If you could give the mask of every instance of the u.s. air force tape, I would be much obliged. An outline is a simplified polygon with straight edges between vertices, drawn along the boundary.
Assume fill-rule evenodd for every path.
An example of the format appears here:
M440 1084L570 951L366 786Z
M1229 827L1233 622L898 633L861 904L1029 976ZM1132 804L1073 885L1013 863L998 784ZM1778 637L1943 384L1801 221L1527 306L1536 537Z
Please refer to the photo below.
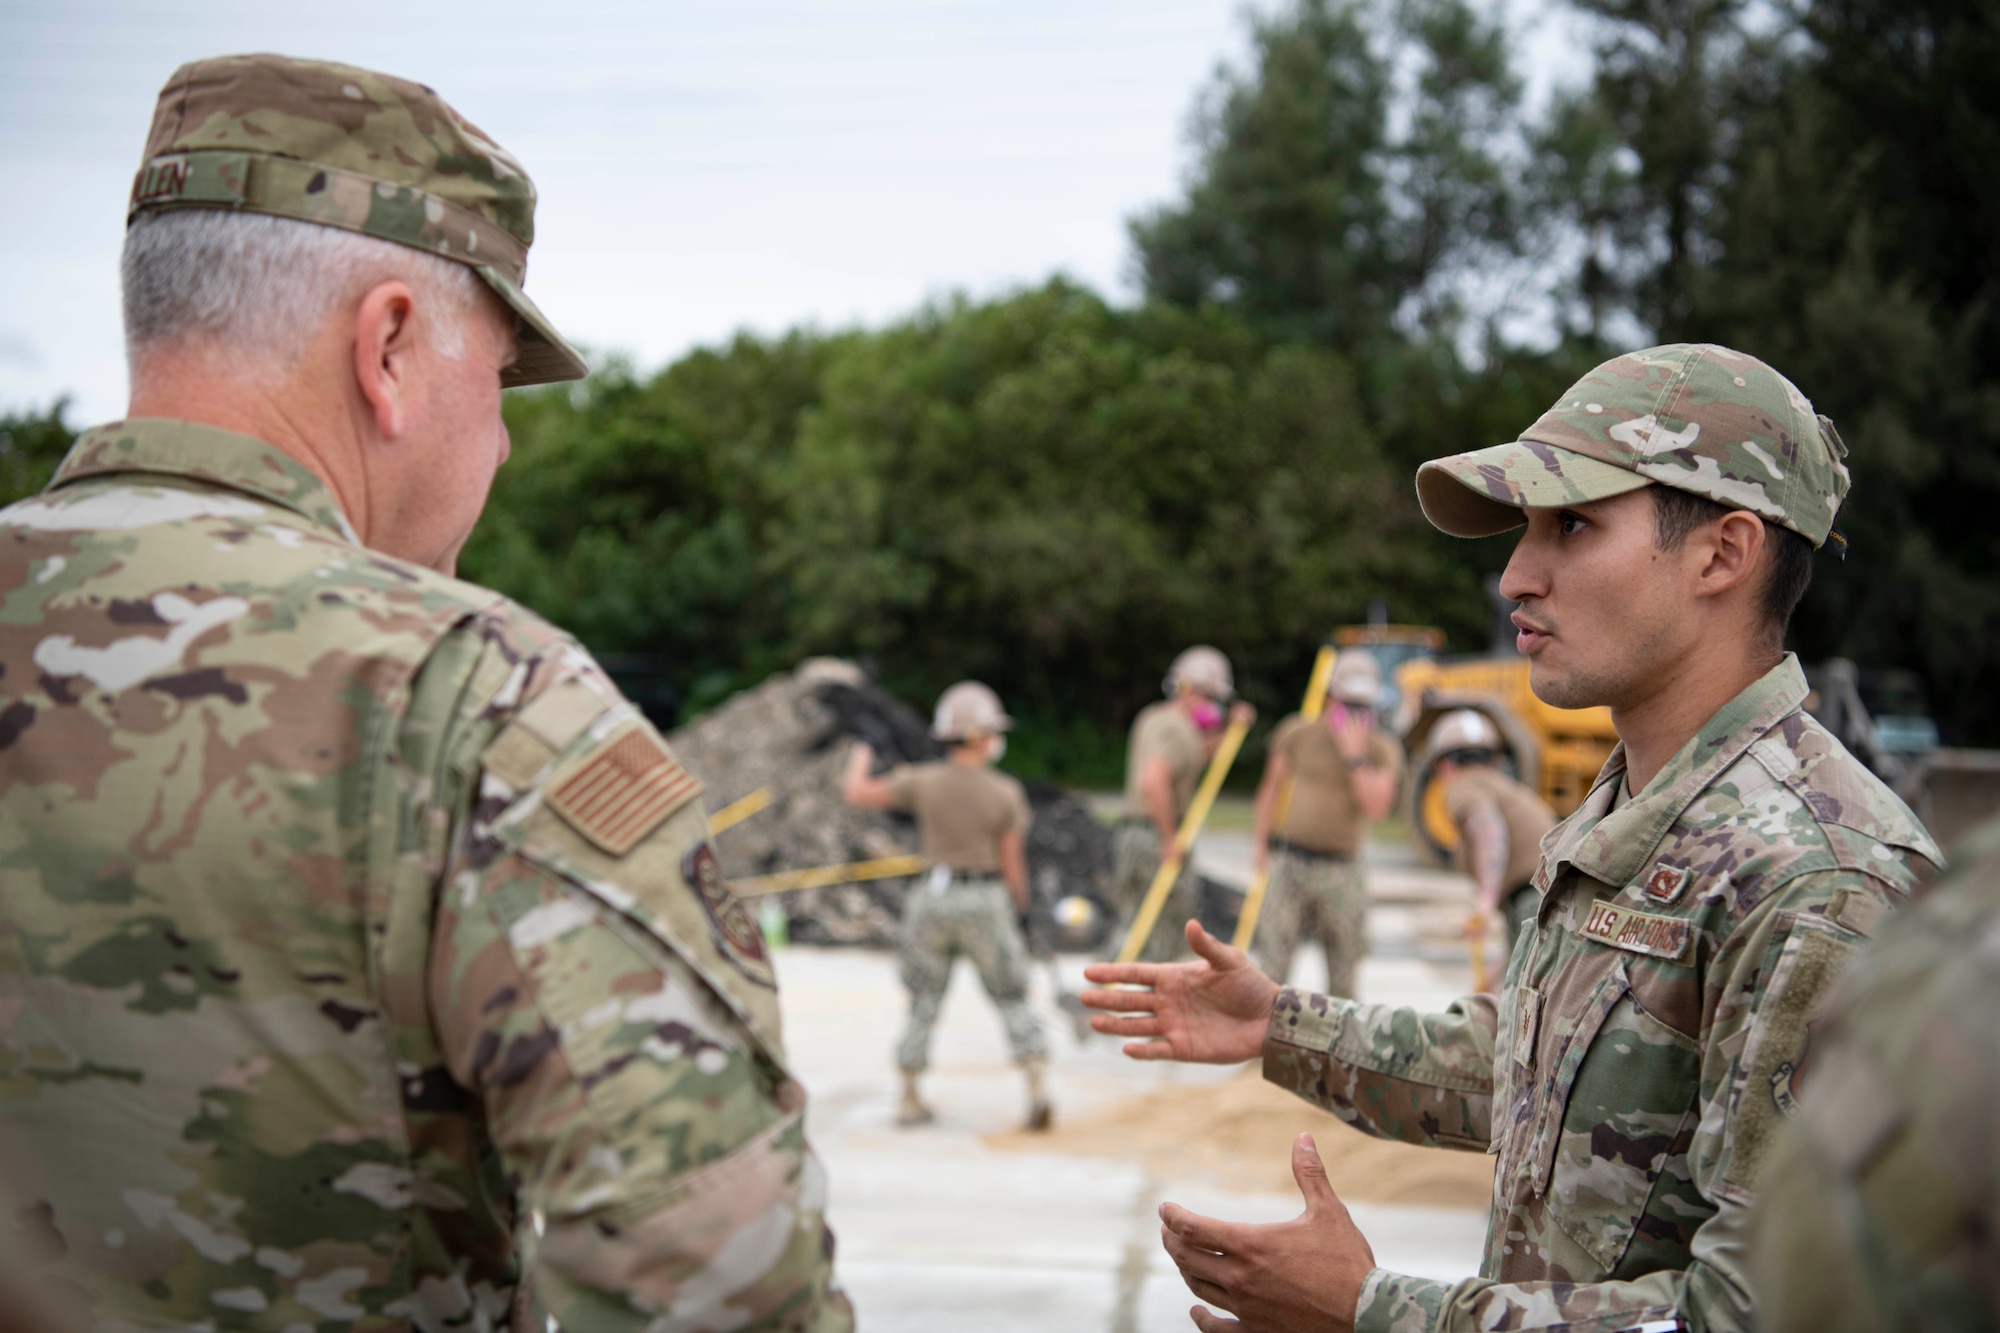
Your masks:
M1693 937L1692 924L1684 919L1645 913L1601 900L1592 904L1580 933L1586 937L1617 948L1677 961L1683 960L1689 952Z

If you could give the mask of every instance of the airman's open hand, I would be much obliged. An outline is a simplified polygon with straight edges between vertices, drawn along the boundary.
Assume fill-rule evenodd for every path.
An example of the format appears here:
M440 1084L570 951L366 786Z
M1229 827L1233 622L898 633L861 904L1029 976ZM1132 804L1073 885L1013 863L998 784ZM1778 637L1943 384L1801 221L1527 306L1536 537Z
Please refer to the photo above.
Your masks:
M1111 1035L1146 1039L1127 1042L1123 1052L1136 1059L1235 1064L1260 1055L1279 989L1242 952L1208 934L1196 921L1186 925L1186 939L1200 961L1179 963L1099 963L1086 968L1085 977L1100 986L1125 985L1147 988L1142 990L1089 990L1081 995L1082 1004L1105 1012L1091 1017L1093 1030Z

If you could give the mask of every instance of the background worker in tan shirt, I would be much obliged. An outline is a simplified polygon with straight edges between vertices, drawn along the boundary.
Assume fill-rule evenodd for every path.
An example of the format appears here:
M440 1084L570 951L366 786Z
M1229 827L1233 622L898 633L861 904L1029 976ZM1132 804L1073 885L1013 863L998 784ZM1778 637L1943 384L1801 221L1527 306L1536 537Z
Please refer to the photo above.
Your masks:
M1019 921L1030 905L1024 845L1031 814L1021 783L992 769L1005 749L1004 732L1013 726L996 694L980 682L955 683L938 698L932 734L949 746L945 760L901 767L881 778L871 775L875 756L865 742L855 746L843 784L844 799L858 808L903 810L916 816L923 855L932 866L909 890L903 917L901 975L910 997L909 1023L896 1055L904 1079L897 1123L906 1126L928 1123L936 1117L919 1096L918 1079L928 1066L931 1036L957 956L969 957L1002 1017L1013 1058L1026 1072L1029 1107L1025 1128L1040 1132L1053 1122L1046 1086L1046 1047L1041 1029L1027 1005L1028 956Z
M1257 929L1256 944L1265 974L1283 984L1299 944L1309 936L1319 939L1326 956L1327 994L1352 998L1359 960L1365 951L1366 887L1358 863L1365 824L1384 818L1393 804L1402 765L1401 746L1378 726L1374 709L1381 696L1381 679L1373 659L1357 651L1338 656L1327 689L1333 703L1317 721L1295 714L1281 722L1274 732L1256 802L1253 841L1254 866L1269 869L1267 896ZM1282 826L1274 832L1278 791L1290 780L1291 796Z
M1172 858L1180 823L1228 722L1255 716L1249 705L1234 700L1233 674L1227 657L1214 647L1199 644L1180 653L1163 682L1167 697L1142 710L1131 728L1125 791L1126 812L1114 834L1113 902L1125 925L1116 938L1122 940L1160 867L1163 854ZM1185 955L1184 926L1196 913L1197 881L1190 865L1183 863L1139 958L1148 961L1170 960Z
M1431 744L1448 814L1459 831L1457 866L1473 878L1477 887L1475 927L1482 938L1489 934L1497 917L1504 920L1509 957L1521 932L1533 922L1541 897L1530 887L1539 862L1541 838L1559 821L1553 811L1534 791L1500 771L1495 762L1504 742L1491 720L1475 710L1463 709L1444 715L1431 733Z

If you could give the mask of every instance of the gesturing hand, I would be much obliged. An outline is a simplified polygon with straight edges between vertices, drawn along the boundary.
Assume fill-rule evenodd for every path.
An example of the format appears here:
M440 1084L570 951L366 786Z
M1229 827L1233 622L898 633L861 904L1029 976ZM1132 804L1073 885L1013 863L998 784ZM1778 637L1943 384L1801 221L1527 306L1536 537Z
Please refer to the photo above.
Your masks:
M1330 719L1332 733L1342 756L1352 762L1368 759L1372 729L1369 713L1361 709L1343 709Z
M1305 1212L1290 1222L1267 1225L1232 1223L1202 1217L1169 1202L1160 1206L1163 1245L1191 1290L1202 1300L1235 1313L1236 1319L1223 1318L1198 1305L1189 1312L1202 1333L1240 1330L1247 1333L1349 1333L1353 1329L1360 1292L1374 1264L1372 1249L1333 1190L1311 1135L1301 1134L1292 1146L1292 1170L1305 1202Z
M1080 996L1083 1005L1108 1012L1091 1017L1092 1029L1110 1035L1146 1039L1127 1042L1123 1049L1131 1058L1211 1063L1239 1063L1259 1056L1279 989L1243 953L1208 934L1196 921L1186 925L1186 939L1201 961L1174 964L1100 963L1086 968L1085 977L1100 985L1138 985L1147 990L1089 990Z

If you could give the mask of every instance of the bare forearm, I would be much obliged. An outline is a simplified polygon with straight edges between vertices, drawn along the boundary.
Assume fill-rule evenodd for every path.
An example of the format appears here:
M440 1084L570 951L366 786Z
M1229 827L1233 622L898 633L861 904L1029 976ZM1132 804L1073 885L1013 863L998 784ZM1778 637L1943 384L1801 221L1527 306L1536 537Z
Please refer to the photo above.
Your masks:
M1481 910L1489 913L1496 910L1506 886L1503 882L1509 851L1509 836L1505 821L1497 809L1488 806L1473 811L1465 823L1465 835L1468 841L1468 863L1478 889L1478 900Z
M870 747L863 743L857 743L850 754L847 767L843 775L842 790L843 798L850 806L860 809L885 809L891 807L892 801L888 781L872 775L874 756Z

